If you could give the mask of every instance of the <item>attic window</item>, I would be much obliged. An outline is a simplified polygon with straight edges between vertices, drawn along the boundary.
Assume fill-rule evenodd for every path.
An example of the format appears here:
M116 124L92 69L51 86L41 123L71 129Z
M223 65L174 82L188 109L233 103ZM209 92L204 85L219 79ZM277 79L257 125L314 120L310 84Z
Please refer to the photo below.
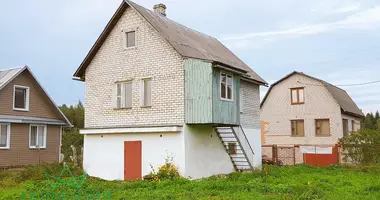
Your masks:
M291 102L292 106L294 104L303 104L304 102L304 88L291 88Z
M30 87L14 85L13 103L13 110L24 111L29 111L29 88Z
M127 48L134 47L135 47L136 41L135 43L136 38L135 35L135 31L129 31L131 32L127 32L125 33L126 41L125 39L126 43L127 44L125 44Z

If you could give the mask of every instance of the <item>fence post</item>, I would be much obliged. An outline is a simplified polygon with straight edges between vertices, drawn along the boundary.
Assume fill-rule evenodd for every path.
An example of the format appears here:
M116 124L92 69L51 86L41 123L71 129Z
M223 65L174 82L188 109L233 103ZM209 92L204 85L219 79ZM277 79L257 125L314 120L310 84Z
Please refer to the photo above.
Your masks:
M293 165L296 165L296 155L295 148L297 147L293 146Z

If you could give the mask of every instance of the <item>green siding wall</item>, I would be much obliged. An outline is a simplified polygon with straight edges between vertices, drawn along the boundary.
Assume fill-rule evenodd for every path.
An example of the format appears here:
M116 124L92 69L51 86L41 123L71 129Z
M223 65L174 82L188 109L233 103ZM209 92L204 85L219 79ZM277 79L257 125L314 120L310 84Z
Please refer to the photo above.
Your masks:
M200 60L192 59L186 59L184 64L185 68L185 123L192 124L208 124L212 123L212 64Z
M229 124L238 125L239 123L239 113L240 115L239 108L239 96L240 80L239 76L234 75L233 80L234 78L233 87L234 85L233 97L233 101L225 101L220 99L220 69L214 68L213 71L213 121L214 123L223 124Z

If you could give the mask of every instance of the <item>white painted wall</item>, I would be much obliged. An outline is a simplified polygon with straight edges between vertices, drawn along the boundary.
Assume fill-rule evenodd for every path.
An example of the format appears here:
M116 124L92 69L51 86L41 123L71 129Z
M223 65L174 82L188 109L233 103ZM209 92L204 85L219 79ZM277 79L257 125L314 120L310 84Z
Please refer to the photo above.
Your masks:
M124 180L124 141L142 141L142 174L143 176L151 172L150 164L152 164L156 170L158 166L162 166L165 162L164 158L168 155L173 155L174 159L174 163L178 168L180 173L184 176L185 166L184 143L183 132L177 133L136 133L120 134L86 135L84 137L84 161L83 166L85 171L91 176L97 177L108 180Z
M256 168L261 168L262 164L262 155L261 136L261 130L257 129L247 129L243 127L243 130L255 154L254 156L254 160L253 167Z
M232 162L229 157L220 139L214 131L212 126L192 125L185 125L183 130L185 135L185 167L186 169L185 173L185 177L188 178L196 179L213 175L220 174L225 174L230 173L235 171Z

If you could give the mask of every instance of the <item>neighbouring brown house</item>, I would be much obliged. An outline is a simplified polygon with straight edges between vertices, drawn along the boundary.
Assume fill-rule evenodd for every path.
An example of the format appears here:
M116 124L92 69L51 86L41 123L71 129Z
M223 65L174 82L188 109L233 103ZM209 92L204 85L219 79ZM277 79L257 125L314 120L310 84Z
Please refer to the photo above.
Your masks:
M67 119L48 95L31 71L28 66L3 70L0 69L0 167L9 167L29 165L44 163L48 163L59 162L61 147L62 127L71 125Z

